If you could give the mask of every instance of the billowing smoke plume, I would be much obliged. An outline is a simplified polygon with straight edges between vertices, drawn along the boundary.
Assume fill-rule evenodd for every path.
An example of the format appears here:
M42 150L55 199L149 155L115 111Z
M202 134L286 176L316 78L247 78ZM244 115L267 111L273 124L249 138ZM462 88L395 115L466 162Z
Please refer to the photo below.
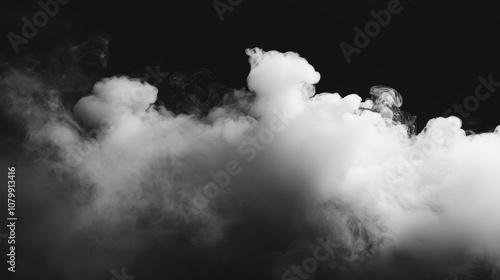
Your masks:
M355 93L342 97L337 93L315 93L314 85L320 80L320 74L299 54L247 49L251 68L248 78L248 90L231 90L206 114L179 114L157 102L158 89L138 79L120 76L103 79L96 83L91 93L69 108L61 101L61 95L35 74L11 70L2 79L3 101L10 116L23 124L26 132L25 145L36 162L37 176L26 188L42 214L26 230L26 253L40 247L44 256L22 259L19 268L60 279L86 279L111 278L110 270L124 268L139 279L373 279L496 279L500 270L500 177L500 131L467 136L456 117L431 119L420 134L414 134L414 118L400 110L403 98L396 90L383 86L374 86L365 101Z

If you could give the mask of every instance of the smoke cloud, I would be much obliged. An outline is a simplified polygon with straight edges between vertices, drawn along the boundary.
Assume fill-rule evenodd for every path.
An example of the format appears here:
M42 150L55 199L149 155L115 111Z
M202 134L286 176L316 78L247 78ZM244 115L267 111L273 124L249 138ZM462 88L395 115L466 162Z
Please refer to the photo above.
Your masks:
M74 104L65 105L61 92L33 71L11 69L5 72L1 82L3 111L24 129L24 150L31 152L17 165L25 174L24 194L39 211L24 209L28 225L23 231L24 257L19 259L20 276L49 275L56 279L85 279L112 278L111 270L123 267L138 279L202 279L206 278L259 279L467 279L497 279L500 268L500 220L495 215L500 212L500 126L493 132L466 136L457 117L431 119L420 134L415 134L414 117L400 110L404 99L395 89L375 85L364 98L356 94L316 93L314 87L321 75L303 58L292 52L283 53L255 48L247 50L251 67L247 80L248 89L230 90L219 103L204 114L179 113L157 101L159 89L143 81L125 76L105 78L96 83L91 91ZM39 248L43 255L26 257ZM178 76L172 75L169 83L178 83Z

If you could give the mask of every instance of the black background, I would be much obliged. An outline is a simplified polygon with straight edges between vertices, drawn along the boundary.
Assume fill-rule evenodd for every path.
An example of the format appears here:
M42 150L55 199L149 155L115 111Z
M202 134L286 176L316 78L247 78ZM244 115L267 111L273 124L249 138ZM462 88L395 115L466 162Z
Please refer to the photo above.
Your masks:
M168 1L103 1L97 2L73 0L61 6L59 13L26 44L20 44L20 53L14 54L6 35L10 32L21 34L21 16L31 18L40 8L35 1L18 1L4 2L1 10L2 28L1 52L6 56L14 59L32 54L41 61L57 46L73 46L88 39L95 34L110 34L108 66L99 72L98 77L122 74L129 75L138 69L159 64L162 72L188 71L198 67L206 68L214 73L218 81L236 88L244 87L249 68L245 48L260 47L265 50L294 51L307 59L323 76L316 91L338 92L343 96L354 92L365 98L371 86L381 84L395 88L404 96L403 110L417 116L419 131L429 119L440 116L455 103L462 104L465 97L474 94L478 76L493 75L493 80L500 80L499 1L400 1L404 11L392 17L390 24L381 31L360 54L354 54L350 65L345 59L339 46L342 41L353 45L356 25L362 29L372 19L371 10L387 9L388 1L325 1L271 0L266 1L244 0L231 11L224 12L222 22L211 1L174 0ZM496 113L500 98L496 92L465 120L464 128L487 132L500 124L500 116Z
M339 46L342 41L353 45L355 33L353 28L357 26L363 29L373 18L369 11L386 9L389 1L359 0L324 1L314 0L244 0L231 11L224 13L221 20L211 0L204 1L182 0L160 1L147 0L135 1L93 1L71 0L68 4L60 6L60 11L26 44L21 44L19 54L14 52L7 37L9 31L21 35L22 17L30 18L41 9L36 1L0 1L0 58L13 64L30 59L41 62L39 69L60 68L52 76L56 78L72 67L60 64L62 53L77 46L100 48L90 38L106 38L105 33L111 37L106 67L100 67L95 54L91 50L78 59L85 61L80 84L66 84L63 91L67 93L78 92L67 99L69 108L81 95L90 93L92 84L101 78L116 75L132 75L148 67L160 66L162 72L190 71L200 67L209 69L215 76L214 80L235 88L245 87L249 66L245 48L260 47L265 50L294 51L307 59L322 76L316 92L337 92L344 96L354 92L366 99L371 86L381 84L395 88L404 96L403 110L417 116L418 128L422 129L429 119L440 116L455 104L462 104L465 98L473 95L480 76L486 77L491 74L494 81L500 81L500 1L438 1L401 0L403 12L392 16L390 24L381 31L360 54L353 54L351 63L347 62ZM478 109L464 120L464 127L478 132L489 131L500 125L499 103L500 87L490 98L481 102ZM17 148L23 132L0 112L1 134L2 140L16 134L10 143ZM2 145L0 153L10 159L15 155L10 146ZM170 94L169 88L160 83L160 100ZM82 61L72 61L80 67Z

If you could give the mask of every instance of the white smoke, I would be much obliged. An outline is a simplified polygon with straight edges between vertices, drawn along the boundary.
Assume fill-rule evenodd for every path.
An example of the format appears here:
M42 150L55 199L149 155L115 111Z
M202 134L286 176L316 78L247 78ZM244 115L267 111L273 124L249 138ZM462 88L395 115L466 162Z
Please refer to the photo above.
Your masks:
M149 225L147 232L172 245L172 234L186 234L194 244L209 244L216 247L230 234L226 232L240 218L248 203L257 203L262 215L277 215L276 221L283 221L298 210L301 216L296 222L309 226L315 235L333 235L338 247L337 258L328 260L331 270L342 266L338 258L351 262L375 261L375 269L390 270L396 265L393 256L403 253L422 267L431 266L434 261L448 267L483 260L494 265L500 261L500 176L500 128L496 132L466 136L457 117L431 119L419 135L408 134L409 127L396 117L402 102L401 96L392 89L380 86L372 88L372 97L364 101L356 93L342 97L337 93L315 93L314 86L320 79L319 73L298 54L247 49L251 68L248 78L248 89L256 94L253 102L215 108L205 117L176 115L163 106L155 105L158 90L149 84L123 76L104 79L96 84L91 94L79 100L71 112L65 112L57 101L42 129L31 122L28 126L32 143L48 143L57 150L57 158L50 161L52 168L65 167L63 178L68 181L81 201L72 227L78 232L99 223L99 230L116 237L124 232L117 229L133 227L143 219ZM215 180L211 175L226 170L229 161L235 161L242 173L229 178L229 187L217 186L217 194L207 197L206 186ZM284 127L272 130L273 122L280 118ZM292 205L284 199L288 195L293 196ZM282 259L273 265L286 267ZM34 103L32 110L44 110ZM268 255L280 255L277 249ZM244 92L234 91L235 98ZM285 121L280 114L290 115ZM24 111L25 118L34 118ZM265 129L268 136L262 141ZM167 245L167 250L178 247Z

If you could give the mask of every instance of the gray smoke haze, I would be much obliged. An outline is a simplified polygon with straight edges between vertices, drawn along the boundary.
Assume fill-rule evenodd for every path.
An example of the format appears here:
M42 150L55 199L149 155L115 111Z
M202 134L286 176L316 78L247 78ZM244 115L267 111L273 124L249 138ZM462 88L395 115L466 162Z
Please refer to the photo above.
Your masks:
M204 116L176 114L157 102L158 89L144 82L125 76L105 78L95 84L92 91L69 108L63 104L60 91L49 86L36 73L10 69L1 80L3 110L25 130L24 148L32 153L17 168L33 175L23 190L39 213L25 213L33 218L25 229L25 254L37 249L44 253L20 260L19 270L34 271L32 275L49 275L55 279L109 279L111 269L124 267L139 279L213 279L229 277L233 279L306 279L291 268L314 256L318 238L332 245L323 249L330 257L302 271L310 279L497 279L500 268L500 158L500 126L492 133L466 135L457 117L431 119L420 134L413 133L412 120L401 111L402 97L395 89L377 85L368 94L315 93L314 85L320 80L320 74L303 58L294 52L283 53L255 48L247 50L251 68L247 81L248 90L233 90L225 96L223 102Z

